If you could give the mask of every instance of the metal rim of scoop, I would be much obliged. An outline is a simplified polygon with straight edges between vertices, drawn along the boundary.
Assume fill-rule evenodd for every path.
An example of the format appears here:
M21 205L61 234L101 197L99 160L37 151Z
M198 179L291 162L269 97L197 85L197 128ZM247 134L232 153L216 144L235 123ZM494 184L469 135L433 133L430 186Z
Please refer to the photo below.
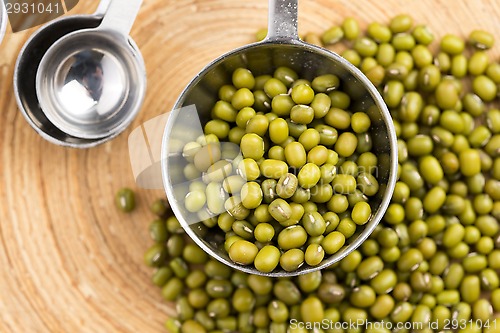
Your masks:
M8 18L7 11L5 7L4 2L1 0L0 1L0 45L1 45L4 35L5 35Z
M210 63L190 81L177 100L170 115L164 132L162 144L161 168L164 188L174 213L185 231L195 242L199 246L212 257L234 269L247 273L271 277L289 277L304 274L323 269L339 261L356 249L366 240L376 227L383 217L390 203L397 179L397 173L398 163L396 134L391 115L382 97L376 88L360 70L339 55L323 48L300 41L289 29L296 29L296 10L297 0L269 0L269 35L265 40L235 49L221 56ZM279 271L273 271L269 273L264 273L257 270L253 265L247 266L240 265L221 256L210 247L206 245L185 220L181 211L174 199L173 187L169 180L169 172L167 160L168 156L168 142L179 111L189 91L208 73L227 58L263 45L287 45L299 48L306 52L314 52L341 64L349 73L363 84L369 93L379 111L387 129L390 148L390 166L386 189L378 208L377 212L363 228L362 232L354 241L347 243L343 250L325 258L320 265L306 268L291 272ZM295 13L282 13L283 8L290 8L295 5Z

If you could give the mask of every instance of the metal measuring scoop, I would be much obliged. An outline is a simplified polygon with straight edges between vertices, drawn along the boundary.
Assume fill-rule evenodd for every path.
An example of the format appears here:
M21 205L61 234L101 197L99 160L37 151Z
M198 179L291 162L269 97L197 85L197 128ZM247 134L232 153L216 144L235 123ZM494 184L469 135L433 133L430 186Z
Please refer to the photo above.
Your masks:
M64 36L78 30L98 27L109 5L110 0L101 0L98 7L94 13L90 15L72 15L54 20L45 25L34 33L27 41L21 50L16 62L13 81L15 95L19 110L29 124L41 137L54 144L78 148L89 148L97 145L109 140L117 134L108 137L97 139L84 139L72 136L60 130L49 121L41 107L36 92L36 74L41 60L51 45Z
M354 66L340 56L325 49L300 41L297 34L297 0L269 0L269 23L268 36L264 41L239 48L223 55L204 68L188 85L178 99L168 119L163 138L161 164L164 187L174 213L189 236L205 251L216 259L235 269L248 273L276 277L292 276L319 270L336 263L361 245L373 231L383 216L390 202L396 181L398 163L396 134L392 120L384 101L372 83ZM380 186L377 196L369 198L373 213L368 223L347 241L345 246L333 255L325 257L319 266L311 267L305 264L296 271L288 273L279 267L270 273L261 273L252 266L242 266L233 262L224 249L224 233L215 228L207 230L201 223L202 218L187 211L183 205L189 184L183 176L183 169L186 163L182 155L183 144L196 140L196 136L202 133L202 126L210 119L211 109L216 101L218 88L225 84L230 83L232 71L239 67L246 67L256 75L272 73L278 66L287 66L293 69L303 78L310 80L318 75L329 73L337 75L341 79L343 91L351 96L351 112L363 111L369 115L372 123L371 134L373 141L373 152L378 156L377 176ZM216 216L208 213L207 218Z
M98 139L122 132L132 121L140 109L145 95L146 81L144 62L134 43L128 36L143 0L130 0L126 2L114 0L110 4L100 25L96 28L75 31L59 39L50 47L41 60L36 77L36 88L38 98L47 118L60 130L72 136L85 139Z

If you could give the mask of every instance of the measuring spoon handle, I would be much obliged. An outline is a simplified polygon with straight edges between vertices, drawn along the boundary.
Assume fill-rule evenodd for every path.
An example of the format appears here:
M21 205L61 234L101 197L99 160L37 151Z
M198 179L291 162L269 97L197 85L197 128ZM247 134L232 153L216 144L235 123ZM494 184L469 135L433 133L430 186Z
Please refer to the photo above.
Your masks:
M269 0L268 34L266 38L267 41L278 41L282 39L293 40L298 40L298 34L297 30L298 22L298 0Z
M105 1L111 1L108 6L102 22L98 29L103 30L111 30L117 32L127 38L142 4L143 0L102 0Z
M109 6L111 0L101 0L96 10L93 15L98 16L104 16Z

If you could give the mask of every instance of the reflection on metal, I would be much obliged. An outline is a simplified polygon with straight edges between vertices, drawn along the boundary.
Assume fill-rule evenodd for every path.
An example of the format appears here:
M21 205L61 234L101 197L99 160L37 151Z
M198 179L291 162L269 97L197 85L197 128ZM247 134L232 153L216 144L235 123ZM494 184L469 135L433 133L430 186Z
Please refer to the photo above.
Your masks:
M107 10L99 26L88 29L69 30L58 39L53 40L52 45L41 55L40 63L36 63L35 86L38 108L42 114L40 124L34 122L29 110L25 110L27 120L45 138L52 142L68 146L86 148L112 139L127 128L141 108L146 90L146 72L141 53L129 35L130 30L141 7L142 0L128 0L126 7L121 0L102 0L95 15L100 15L102 11ZM67 23L79 21L83 16L75 16L70 19L59 21ZM40 127L46 123L52 128L48 132ZM55 23L49 25L38 33L54 27ZM26 57L30 56L24 48L22 54ZM16 71L15 84L19 83ZM20 56L18 64L23 60ZM22 100L17 102L23 104Z
M8 19L7 12L3 2L3 0L0 0L0 45L1 45L4 35L5 35L6 27Z
M37 74L36 85L38 98L47 118L59 129L72 136L89 139L105 137L126 126L131 121L138 111L144 95L145 87L145 80L143 68L140 59L135 57L135 51L129 50L127 46L115 40L120 36L89 31L88 32L67 35L58 41L49 49L42 59Z

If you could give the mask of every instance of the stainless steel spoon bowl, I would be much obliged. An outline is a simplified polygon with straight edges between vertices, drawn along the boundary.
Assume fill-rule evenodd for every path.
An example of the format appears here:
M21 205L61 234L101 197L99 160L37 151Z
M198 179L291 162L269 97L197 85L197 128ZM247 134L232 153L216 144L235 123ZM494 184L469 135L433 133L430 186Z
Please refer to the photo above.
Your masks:
M382 98L371 82L355 67L340 56L325 49L302 42L297 37L297 0L269 0L269 33L264 41L240 48L223 55L208 65L192 80L179 97L168 119L164 134L162 152L162 174L165 190L173 210L186 232L205 251L218 260L236 269L249 273L276 277L303 274L324 268L337 262L359 247L375 228L383 216L389 204L395 184L398 164L396 135L392 119ZM211 108L215 103L219 87L230 82L232 70L242 66L248 68L256 75L272 73L274 69L280 66L288 66L298 72L301 78L311 79L318 75L329 73L335 74L342 80L343 90L351 96L351 111L364 111L370 116L372 123L371 134L373 141L373 151L378 157L379 162L377 176L380 186L379 195L371 199L373 216L362 230L349 239L344 247L334 255L325 258L321 264L315 267L304 265L294 272L287 272L278 267L275 271L267 274L261 273L252 266L242 266L231 261L224 249L224 234L215 228L207 230L200 226L200 219L192 216L184 207L187 184L182 172L185 165L182 155L182 148L184 144L200 133L203 124L210 119Z
M18 57L16 62L13 82L15 95L19 110L31 127L43 138L52 143L63 146L67 146L77 148L89 148L100 144L109 140L119 134L115 134L108 137L97 139L84 139L72 136L60 130L50 122L41 108L36 92L36 75L40 62L44 55L52 44L62 37L72 32L83 29L89 29L97 27L101 23L103 16L109 5L110 0L102 0L94 14L90 15L74 15L56 19L45 25L32 35L24 45Z
M38 98L47 118L58 128L69 135L84 139L98 139L122 132L134 118L140 109L145 95L146 81L144 62L134 43L129 37L129 33L143 0L130 0L125 3L118 0L113 0L110 5L100 25L96 28L75 31L57 40L48 50L43 57L36 75L36 88Z

